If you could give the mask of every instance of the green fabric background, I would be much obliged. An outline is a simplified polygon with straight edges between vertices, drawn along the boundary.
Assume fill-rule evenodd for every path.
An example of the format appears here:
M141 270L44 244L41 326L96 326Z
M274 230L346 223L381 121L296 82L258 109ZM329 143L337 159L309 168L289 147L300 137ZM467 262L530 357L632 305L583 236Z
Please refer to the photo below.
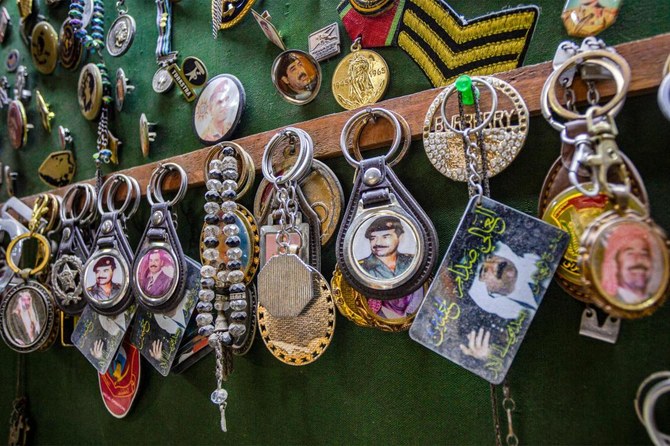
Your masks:
M76 349L55 346L47 352L27 355L27 393L30 401L32 440L37 444L294 444L490 444L494 441L488 383L411 341L406 334L389 334L358 327L338 315L336 334L330 347L315 364L296 368L277 362L258 339L247 357L236 359L235 370L225 387L229 390L228 434L219 432L217 408L208 401L214 385L214 358L209 356L182 375L163 378L147 365L143 368L141 388L132 411L123 421L108 415L99 394L96 372ZM670 307L662 308L652 317L623 324L618 344L610 345L577 335L582 306L552 284L508 375L517 410L514 416L515 430L523 444L649 443L648 437L636 418L632 403L638 384L651 372L668 368ZM212 40L209 0L184 0L174 5L174 47L183 56L196 55L206 63L210 74L234 73L246 87L247 106L235 138L340 111L328 88L338 59L322 62L323 86L317 100L302 108L281 101L270 81L270 67L279 50L265 39L252 17ZM149 160L156 160L200 148L191 128L192 105L186 103L175 89L167 95L157 95L151 90L156 34L154 1L127 1L129 12L137 20L138 32L130 51L119 59L104 55L111 74L121 65L137 89L127 100L125 112L114 117L111 127L123 142L120 168L144 164L139 147L138 120L142 111L160 126ZM630 99L617 120L621 133L617 142L639 168L650 194L652 213L660 225L670 229L670 212L667 207L670 125L660 114L653 95ZM94 176L95 124L82 118L76 100L77 73L59 69L52 76L35 75L27 49L19 39L16 3L4 2L15 22L0 52L2 62L10 48L18 48L31 71L30 87L39 87L57 115L53 126L64 125L72 131L78 163L77 180ZM526 146L512 166L492 180L492 198L534 215L543 177L558 153L559 137L541 118L533 118ZM467 200L466 188L439 175L427 161L419 141L396 171L436 224L443 255ZM306 49L308 33L337 20L335 0L284 0L256 5L257 10L268 9L290 48ZM6 131L1 131L0 159L20 172L19 193L25 195L45 190L35 171L48 152L58 147L56 131L50 135L41 128L34 101L27 107L30 121L35 123L27 147L15 152L8 143ZM670 1L630 0L624 3L619 19L602 37L611 45L670 31ZM550 59L558 43L567 37L560 22L561 0L541 0L542 13L525 63L530 64ZM408 94L431 87L426 77L401 49L380 49L390 67L392 79L387 98ZM186 253L197 258L204 189L194 189L178 207L179 234ZM6 438L8 418L14 396L16 353L0 346L0 438ZM471 18L509 5L507 0L480 2L453 0L449 3L460 13ZM353 170L340 158L327 162L341 179L346 196L350 193ZM146 203L128 226L134 247L149 215ZM42 10L57 30L67 13L66 5ZM328 279L335 263L332 244L323 250L323 270ZM106 1L108 25L114 19L113 1ZM348 53L349 37L343 35L343 51ZM251 206L251 195L243 201Z

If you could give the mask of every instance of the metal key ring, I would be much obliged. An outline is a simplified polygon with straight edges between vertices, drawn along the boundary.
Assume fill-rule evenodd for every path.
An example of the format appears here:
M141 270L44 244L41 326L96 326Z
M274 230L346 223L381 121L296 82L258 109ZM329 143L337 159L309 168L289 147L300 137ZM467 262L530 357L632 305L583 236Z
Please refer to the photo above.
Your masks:
M81 184L85 189L87 194L90 198L90 204L88 207L87 213L79 222L80 225L88 225L92 223L96 219L98 215L96 205L96 200L97 196L95 188L92 184L85 183Z
M6 249L5 261L8 267L16 274L21 275L22 271L14 262L11 254L16 247L18 243L22 242L23 240L32 238L37 240L43 249L43 254L39 263L29 270L28 275L35 275L44 270L50 261L51 253L51 246L49 240L42 234L35 232L26 232L12 239Z
M244 195L251 187L255 179L255 165L250 155L237 143L229 141L225 141L217 144L210 151L205 161L205 171L207 175L207 179L209 179L208 172L209 174L210 163L216 158L222 161L223 157L222 152L225 147L230 147L234 149L241 165L239 169L239 178L236 180L238 184L238 189L236 190L238 197Z
M353 168L359 168L360 162L351 155L348 143L349 136L355 124L371 115L374 119L378 115L387 119L393 124L394 130L394 137L390 148L384 157L386 162L396 154L400 147L400 142L403 129L395 114L383 108L378 107L374 108L368 108L361 110L349 118L342 130L340 137L340 147L343 153L345 159ZM357 140L355 144L359 142Z
M116 211L123 213L130 204L131 196L131 184L128 176L120 174L113 174L103 183L99 191L96 202L98 211L101 215L109 212ZM113 198L114 194L122 182L127 185L126 197L120 209L115 209L113 205ZM107 203L107 212L103 207L103 203Z
M91 193L92 186L88 184L85 183L81 184L76 184L70 187L63 196L61 210L60 209L61 220L65 220L67 219L79 222L83 222L85 215L88 220L91 210L94 196ZM76 201L81 199L81 194L84 194L84 202L79 213L75 213L75 205Z
M573 66L586 63L594 63L608 69L612 74L617 85L617 92L611 100L603 106L599 106L598 112L594 117L605 115L615 110L615 107L620 104L622 106L629 88L631 77L630 67L624 58L617 54L606 50L594 50L580 53L569 58L556 70L548 78L543 89L541 97L541 102L545 100L545 95L549 103L548 106L558 115L562 118L572 121L573 120L584 119L584 115L569 110L562 106L559 101L556 92L556 84L558 79L561 74ZM602 59L611 61L610 65Z
M127 198L131 198L133 207L128 213L125 213L126 207L117 211L114 206L114 197L121 184L120 182L113 185L111 188L107 198L107 205L110 210L115 210L119 213L122 214L124 219L129 219L138 210L141 199L141 193L139 184L135 178L131 176L123 174L118 174L123 177L128 187L126 192Z
M411 136L411 129L406 119L399 114L393 111L390 111L397 117L402 129L402 146L396 156L391 160L387 160L388 166L392 167L398 164L405 156L411 144L412 139ZM354 128L353 142L351 150L353 157L359 162L363 159L360 148L359 140L364 128L367 124L367 120Z
M670 435L660 431L658 428L654 415L657 403L659 398L670 392L670 380L666 379L658 382L649 389L645 395L642 410L643 425L644 425L653 443L657 445L670 443Z
M277 185L281 185L291 181L298 181L306 175L311 166L313 155L313 142L308 133L303 130L292 127L287 127L273 136L266 146L264 151L261 165L261 169L264 176L270 183ZM279 176L275 176L274 169L271 156L276 148L286 141L291 142L291 138L298 137L299 147L298 155L294 164Z
M175 171L180 177L180 185L176 195L173 199L167 201L167 204L170 208L180 202L185 196L188 185L188 178L186 172L182 167L175 163L168 162L160 164L153 172L147 187L147 200L152 207L156 202L161 203L166 202L162 194L162 184L166 176Z
M477 83L486 87L489 91L491 95L491 110L488 114L484 113L484 119L480 124L473 128L469 129L469 133L477 133L484 129L492 120L497 109L498 101L497 93L491 83L487 81L485 77L470 77L473 84ZM444 90L444 98L440 106L440 112L444 126L453 132L461 135L465 135L465 130L458 130L451 125L446 117L446 104L449 98L456 90L456 84L454 83Z

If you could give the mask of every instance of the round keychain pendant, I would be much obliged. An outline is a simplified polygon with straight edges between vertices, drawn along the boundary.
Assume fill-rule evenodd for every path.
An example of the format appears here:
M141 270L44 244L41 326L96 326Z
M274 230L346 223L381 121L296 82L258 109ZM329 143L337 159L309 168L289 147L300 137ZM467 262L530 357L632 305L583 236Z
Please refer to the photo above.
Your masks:
M239 123L245 106L246 96L245 91L241 83L234 75L222 74L211 79L205 86L196 101L193 117L193 129L201 143L211 145L227 140L233 134Z
M34 127L27 122L25 109L21 101L17 100L12 100L9 105L7 116L7 126L10 143L14 149L19 149L27 143L28 130Z
M102 74L97 65L93 63L89 63L83 67L79 77L78 88L78 100L81 112L87 120L95 120L99 114L102 106L103 86Z
M670 256L668 250L669 243L663 230L653 222L649 216L632 210L626 210L623 214L613 211L603 214L591 224L582 236L579 265L582 269L584 287L593 287L598 292L592 293L592 301L612 316L629 319L639 318L650 315L661 306L667 297L670 275Z
M497 97L497 106L491 106L495 111L491 117L491 112L482 113L481 118L484 124L482 130L484 146L487 154L487 177L493 177L509 166L523 147L528 132L529 114L527 106L518 92L510 84L495 77L486 76L479 78L472 78L473 82L495 89ZM464 113L464 123L458 112L450 117L446 114L446 100L460 88L457 82L441 91L430 106L424 121L423 138L424 147L428 158L435 168L445 176L455 181L468 182L468 173L463 138L456 130L462 131L471 127L470 138L474 140L479 130L475 113ZM477 154L477 165L481 166L482 161L481 156Z
M136 24L134 18L127 14L122 12L114 21L110 27L106 39L106 48L108 53L114 57L118 57L126 53L130 47L134 39L136 32Z
M384 96L390 81L390 75L388 66L383 58L376 52L365 49L361 49L360 38L351 45L351 52L342 59L335 69L332 80L332 88L333 94L338 104L347 110L351 110L376 103Z
M58 40L58 36L52 25L45 21L37 24L33 29L31 41L31 57L36 70L43 74L51 74L55 70L58 60L58 51L59 47Z
M283 99L295 105L304 105L314 100L318 94L321 84L321 70L317 61L309 54L303 51L297 50L288 50L281 53L275 60L272 67L271 75L274 86L280 94Z
M11 349L20 353L28 353L47 348L55 339L54 327L55 309L52 303L53 299L48 289L36 281L30 280L24 284L18 285L8 291L0 305L0 324L2 328L0 332L4 341Z
M69 71L78 68L83 58L84 52L83 45L79 39L75 35L75 30L70 19L66 19L63 23L60 30L59 39L59 54L61 66Z

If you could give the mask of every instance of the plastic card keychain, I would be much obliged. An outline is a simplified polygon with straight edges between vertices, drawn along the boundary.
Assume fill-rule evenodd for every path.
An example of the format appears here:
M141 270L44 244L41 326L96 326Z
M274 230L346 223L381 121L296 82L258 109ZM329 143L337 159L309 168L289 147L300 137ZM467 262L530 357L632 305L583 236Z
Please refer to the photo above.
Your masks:
M480 133L487 127L492 133L506 133L511 122L503 125L491 124L495 116L503 116L509 113L505 108L500 108L494 81L490 77L472 78L463 75L455 84L448 87L442 92L441 117L444 124L449 130L460 135L465 156L466 172L471 198L440 267L410 330L410 337L416 341L494 384L499 384L503 381L537 310L568 242L568 233L487 197L483 185L489 175L487 159L500 155L504 147L483 145ZM459 96L459 112L464 128L453 127L445 112L447 99L458 90ZM481 113L479 104L483 99L474 85L484 86L490 96L491 110L487 113ZM451 151L442 151L436 166L448 164L453 156ZM466 106L474 106L474 120L463 120ZM435 107L434 102L428 113L433 114ZM520 136L524 140L527 126ZM518 107L519 96L512 106ZM470 135L477 135L474 141Z

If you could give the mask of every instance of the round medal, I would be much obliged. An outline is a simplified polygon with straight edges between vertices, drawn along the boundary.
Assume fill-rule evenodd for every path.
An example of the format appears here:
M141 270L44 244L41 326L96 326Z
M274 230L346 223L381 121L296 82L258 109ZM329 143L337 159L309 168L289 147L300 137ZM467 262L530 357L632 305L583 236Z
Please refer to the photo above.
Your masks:
M31 55L34 66L41 74L51 74L55 70L58 59L58 36L52 25L45 21L39 23L33 28L31 42Z
M245 105L245 91L241 83L234 75L222 74L211 79L204 88L196 101L193 117L193 128L198 138L203 144L212 145L228 139L232 135L240 121Z
M27 123L27 120L24 105L18 100L12 100L9 105L7 117L7 125L10 142L13 148L18 149L24 146L27 142L28 129L33 127Z
M298 50L289 50L281 53L275 60L272 67L271 75L273 83L283 99L293 104L300 105L304 105L315 99L318 94L321 83L321 70L317 61L308 53Z
M123 55L128 50L132 43L136 32L136 24L134 18L127 14L120 14L114 21L110 27L106 39L106 49L111 56L116 57Z
M31 280L23 284L17 285L6 294L0 305L0 324L2 328L0 332L4 341L11 349L21 353L29 353L48 347L55 338L53 331L54 326L55 310L52 303L52 298L47 288L35 281Z
M168 72L165 67L160 67L155 73L152 80L152 86L153 90L157 93L165 93L172 89L174 85L174 81Z
M78 88L78 100L81 112L87 120L95 120L99 114L102 106L103 86L102 75L97 65L93 63L89 63L83 67L79 77Z
M360 43L356 43L351 47L352 52L344 57L334 70L332 81L332 90L336 101L344 108L350 110L376 103L384 96L390 79L388 66L383 58L377 53L373 51L360 49Z
M60 30L59 43L59 53L61 65L64 68L68 70L75 70L80 64L84 53L83 46L80 39L76 38L75 31L70 19L66 19L63 23Z
M528 109L519 93L508 83L494 77L482 77L496 90L498 104L494 116L482 131L487 155L487 174L491 178L504 170L515 158L523 146L528 132L529 114ZM424 120L423 139L424 147L429 160L440 173L455 181L468 182L468 171L465 160L465 153L462 136L450 129L464 130L478 126L475 113L464 113L464 123L459 113L447 118L442 116L443 102L453 92L453 86L441 91L432 103ZM478 168L482 162L480 155L476 153ZM490 112L482 113L482 119L486 119ZM474 141L477 136L474 131L471 136ZM482 110L488 110L486 105L482 103ZM444 119L450 119L445 124Z

